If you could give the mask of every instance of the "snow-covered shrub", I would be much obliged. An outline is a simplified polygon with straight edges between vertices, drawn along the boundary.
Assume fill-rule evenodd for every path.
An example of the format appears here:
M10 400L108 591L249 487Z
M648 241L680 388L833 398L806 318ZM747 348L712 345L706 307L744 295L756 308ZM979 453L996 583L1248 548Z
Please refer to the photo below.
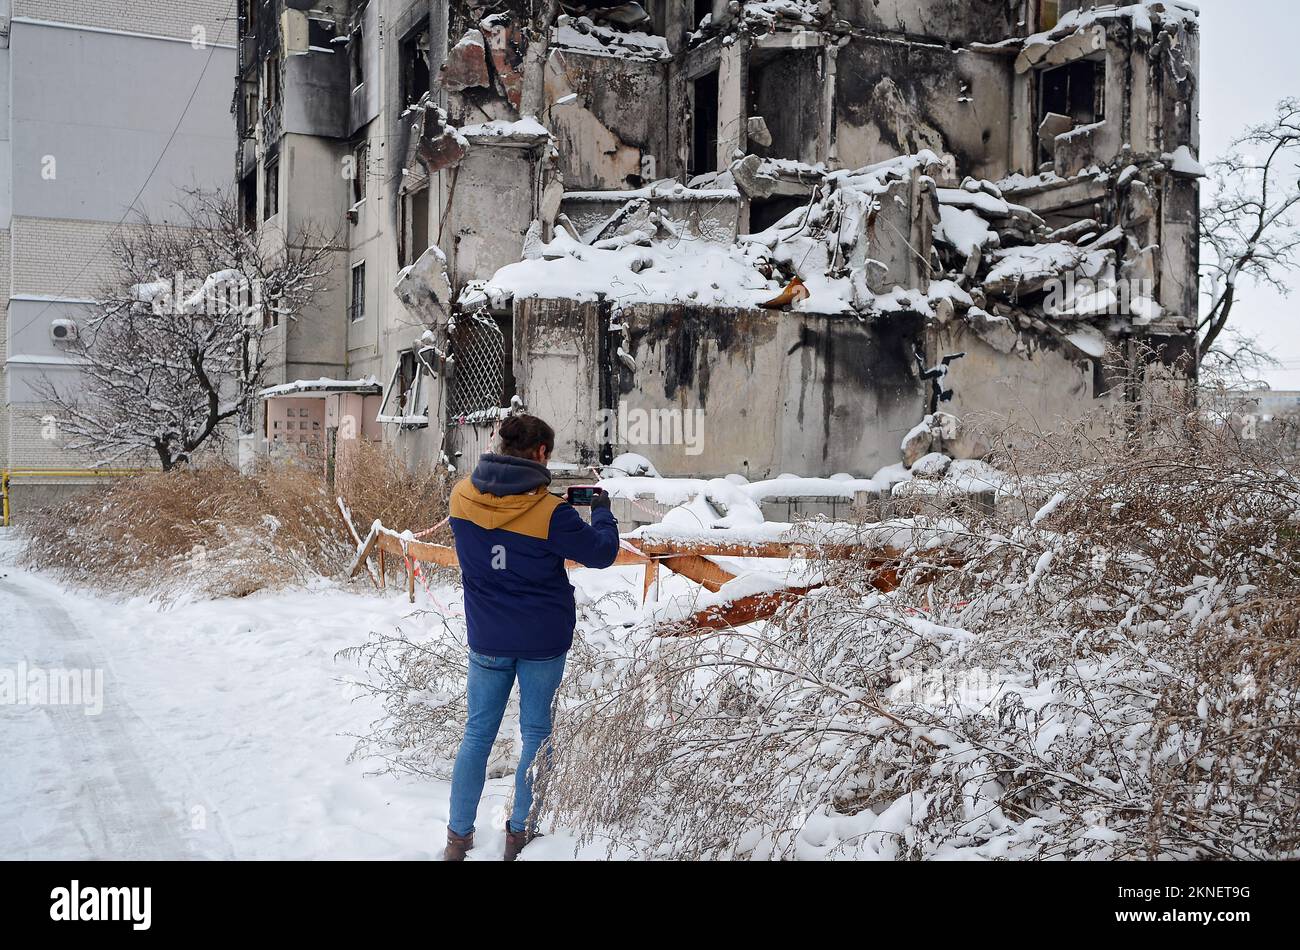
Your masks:
M771 619L719 635L641 640L602 688L567 706L558 722L547 809L560 823L653 856L685 858L772 857L1274 858L1300 855L1300 484L1264 445L1241 442L1174 407L1160 420L1143 417L1144 438L1078 432L1034 439L1022 432L992 439L1005 472L1018 472L1028 498L1054 487L1045 504L998 506L998 514L968 519L966 536L948 550L963 562L953 566L922 547L901 552L901 587L886 595L872 587L867 563L826 563L831 582Z
M467 716L466 692L467 652L464 615L440 618L431 635L414 637L399 630L394 634L376 631L364 643L340 652L339 658L355 663L363 670L357 685L381 703L384 713L371 724L370 732L358 736L352 758L377 762L376 771L449 779ZM600 694L604 681L624 663L608 615L620 605L626 606L626 595L608 594L596 601L579 604L577 634L567 660L560 701L567 705L581 704ZM489 775L496 777L516 769L520 752L517 734L518 714L517 697L512 697L489 763Z

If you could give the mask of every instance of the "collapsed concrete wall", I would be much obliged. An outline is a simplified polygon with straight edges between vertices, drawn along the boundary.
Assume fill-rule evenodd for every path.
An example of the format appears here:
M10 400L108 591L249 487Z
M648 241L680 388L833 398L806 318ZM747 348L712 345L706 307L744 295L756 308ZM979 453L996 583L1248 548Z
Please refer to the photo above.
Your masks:
M1194 14L1171 0L1141 0L1098 7L1017 0L799 0L600 6L565 0L551 29L538 30L536 6L373 1L339 16L351 65L344 142L331 137L344 114L335 104L285 108L286 120L331 142L310 163L363 146L381 155L381 193L353 205L349 266L376 268L380 328L349 331L349 361L410 390L407 366L427 362L435 391L427 424L403 416L386 431L434 456L476 451L513 395L558 424L563 460L590 465L625 445L593 435L603 415L623 405L657 413L700 411L716 422L700 455L646 450L664 473L864 470L899 460L901 439L936 408L967 416L1019 405L1043 420L1076 418L1132 391L1114 385L1109 360L1163 382L1191 377L1172 355L1186 353L1196 310L1198 41ZM294 66L296 96L338 85L340 61ZM951 432L944 450L978 455L987 447ZM470 386L461 358L495 367ZM374 53L380 42L392 43L380 76Z
M1038 427L1104 420L1100 411L1124 398L1124 384L1102 360L1034 335L979 333L963 319L937 325L916 314L899 314L866 322L824 315L720 307L638 304L615 308L610 302L525 298L513 303L518 394L531 410L553 421L557 430L556 457L586 468L630 451L647 457L662 475L721 476L735 471L753 480L793 472L873 472L900 461L903 441L930 410L931 385L921 370L960 352L945 383L950 396L938 404L951 426L925 447L973 459L998 447L994 438L1008 426ZM1171 365L1173 353L1150 371Z
M576 191L617 188L636 188L664 176L659 157L668 154L668 132L664 119L667 107L667 67L662 61L587 55L571 50L553 50L546 64L547 124L555 136L561 158L560 169L567 189Z

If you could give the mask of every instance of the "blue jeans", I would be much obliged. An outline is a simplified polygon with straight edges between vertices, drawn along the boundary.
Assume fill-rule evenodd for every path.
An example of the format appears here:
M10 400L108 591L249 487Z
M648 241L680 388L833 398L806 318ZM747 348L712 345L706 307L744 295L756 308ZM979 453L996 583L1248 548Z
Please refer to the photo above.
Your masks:
M526 829L533 799L530 766L544 742L549 757L553 701L563 675L567 652L546 660L535 660L485 656L470 650L467 687L468 715L465 733L453 769L448 828L459 836L472 833L486 774L486 766L517 676L520 688L520 726L523 743L521 759L517 772L513 811L508 823L512 831L521 832Z

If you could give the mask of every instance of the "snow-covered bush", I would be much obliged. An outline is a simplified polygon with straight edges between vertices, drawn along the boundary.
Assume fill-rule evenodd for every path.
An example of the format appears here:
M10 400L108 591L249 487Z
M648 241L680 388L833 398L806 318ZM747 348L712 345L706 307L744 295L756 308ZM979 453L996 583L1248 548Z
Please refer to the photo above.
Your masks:
M808 576L827 580L771 618L720 633L662 621L630 604L580 602L577 636L559 699L552 766L542 772L544 821L650 858L1272 858L1300 856L1300 488L1285 458L1262 441L1243 441L1193 408L1147 404L1052 435L988 426L980 436L1001 472L994 509L964 509L890 522L895 562L881 567L880 551L864 551L860 561L807 561ZM356 749L390 769L446 777L464 724L464 621L452 620L432 641L376 636L358 652L386 711ZM513 726L503 728L494 770L510 769ZM883 569L899 586L884 594L871 581Z
M449 779L466 721L467 648L464 616L445 614L432 637L412 638L400 630L393 633L374 631L364 643L340 652L339 658L358 664L362 672L357 684L381 703L384 711L365 735L357 735L353 758L377 763L376 771ZM626 658L609 631L617 626L609 617L619 606L628 607L627 596L614 593L578 606L578 634L568 657L560 698L564 705L579 705L600 694L605 678L621 668ZM519 759L517 696L511 700L489 763L489 775L498 776L514 771Z
M964 563L945 566L930 549L905 551L900 589L884 595L871 586L866 564L822 564L833 581L771 619L719 635L639 640L611 678L559 717L547 809L565 825L655 857L785 857L1262 858L1300 855L1300 483L1264 449L1201 426L1197 414L1171 411L1141 439L1068 433L1002 453L1003 469L1020 473L1032 495L1049 482L1056 492L1044 506L1003 505L951 549ZM1005 447L1031 444L1024 433L1006 433Z

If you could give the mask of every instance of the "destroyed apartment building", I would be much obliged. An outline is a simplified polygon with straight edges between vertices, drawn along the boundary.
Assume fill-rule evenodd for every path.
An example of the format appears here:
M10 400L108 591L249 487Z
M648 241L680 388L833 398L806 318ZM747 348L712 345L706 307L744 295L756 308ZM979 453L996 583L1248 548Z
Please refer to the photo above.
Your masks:
M330 290L313 312L275 329L280 375L264 393L265 441L273 453L307 445L328 455L359 439L388 441L410 462L446 460L463 469L487 444L503 410L521 404L557 425L556 463L584 470L634 451L665 475L864 474L935 451L972 459L987 450L962 421L995 411L1047 426L1115 400L1143 400L1147 388L1189 385L1198 298L1198 29L1195 9L1167 0L1094 5L1048 0L656 0L649 3L241 0L237 168L246 216L292 240L311 223L341 223Z

